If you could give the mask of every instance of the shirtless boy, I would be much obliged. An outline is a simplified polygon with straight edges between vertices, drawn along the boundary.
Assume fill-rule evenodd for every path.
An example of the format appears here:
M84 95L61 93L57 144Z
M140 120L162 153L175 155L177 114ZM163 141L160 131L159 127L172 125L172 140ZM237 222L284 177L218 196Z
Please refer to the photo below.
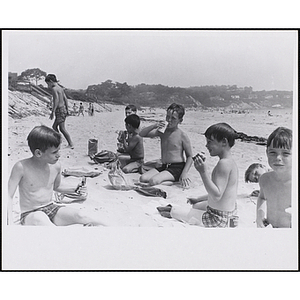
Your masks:
M13 225L12 214L12 208L13 198L18 186L19 188L19 199L21 215L20 222L23 225L40 225L51 226L56 225L60 226L73 224L96 225L104 225L98 216L89 216L82 210L56 204L52 200L53 191L57 191L63 193L73 193L77 190L78 194L83 188L79 185L75 187L61 187L61 167L58 161L60 156L59 152L61 140L61 135L52 129L42 125L43 126L36 126L29 134L27 138L30 149L32 153L32 157L17 162L12 169L8 184L8 192L9 196L8 207L8 224Z
M128 142L125 140L123 140L123 145L125 152L129 153L130 159L126 159L123 163L121 156L119 158L122 165L126 164L122 169L124 173L131 173L138 172L143 163L144 159L144 153L143 138L139 134L140 118L135 114L129 114L125 119L126 129L129 135Z
M238 180L238 168L232 157L231 148L234 144L236 136L235 130L225 123L219 123L209 127L205 132L205 136L207 141L206 146L211 156L218 156L219 160L212 172L211 179L209 176L204 155L197 154L194 158L194 165L196 169L200 174L204 185L208 193L206 212L203 208L203 202L194 203L192 208L174 207L170 205L163 207L158 207L159 212L165 217L173 218L193 225L197 225L207 227L228 227L232 218L234 224L230 225L235 227L237 218L236 213L236 203ZM206 201L206 196L202 198Z
M128 142L129 135L128 131L119 130L118 136L117 141L118 141L117 146L118 147L117 151L120 153L128 154L124 148L124 142ZM125 115L126 117L132 114L136 115L137 111L136 105L130 104L125 107Z
M188 177L188 172L192 163L192 150L190 141L188 137L178 126L183 120L183 117L185 113L184 107L173 102L167 109L166 120L167 126L164 132L159 131L164 127L164 122L161 121L142 129L140 132L140 136L145 137L159 137L161 141L161 155L162 165L161 167L152 169L145 173L140 178L140 182L149 183L151 186L160 184L167 181L180 181L183 187L188 187L190 180Z
M291 215L289 211L291 208L291 192L292 170L292 130L282 127L278 127L268 138L266 152L269 166L271 167L272 171L265 173L259 179L260 191L257 202L257 210L256 219L257 227L262 228L266 227L283 228L287 228L291 227Z
M62 87L60 86L59 85L55 75L53 74L48 74L45 79L46 84L47 83L48 87L51 91L53 96L53 102L52 111L50 115L50 119L52 120L55 114L55 120L52 127L55 131L59 132L59 131L63 134L66 139L68 143L68 147L73 148L73 144L70 136L65 127L65 122L66 118L69 114L68 107L68 103L67 98Z

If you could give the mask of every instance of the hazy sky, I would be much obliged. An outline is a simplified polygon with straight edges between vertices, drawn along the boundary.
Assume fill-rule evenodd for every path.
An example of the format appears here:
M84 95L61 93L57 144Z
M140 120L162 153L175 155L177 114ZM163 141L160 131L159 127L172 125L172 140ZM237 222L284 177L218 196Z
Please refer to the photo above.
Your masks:
M233 31L225 30L221 31L203 30L152 30L86 31L61 31L57 30L39 31L6 31L8 50L8 70L19 74L23 71L30 68L39 68L47 73L55 73L61 84L68 88L85 89L89 85L101 83L109 79L122 83L126 82L130 85L136 85L142 83L183 87L207 85L223 85L252 86L254 90L292 90L297 40L297 33L292 31L245 31L239 30Z

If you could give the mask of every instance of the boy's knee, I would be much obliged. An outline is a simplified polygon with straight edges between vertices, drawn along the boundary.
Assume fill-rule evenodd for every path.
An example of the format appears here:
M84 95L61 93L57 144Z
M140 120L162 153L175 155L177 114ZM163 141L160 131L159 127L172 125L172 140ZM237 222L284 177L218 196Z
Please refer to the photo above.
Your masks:
M152 177L149 181L149 185L153 186L156 185L160 184L161 182L162 181L154 177Z
M141 174L139 181L145 183L147 183L149 181L147 175L146 177L144 173L142 176Z
M130 173L131 170L125 166L122 170L124 173Z

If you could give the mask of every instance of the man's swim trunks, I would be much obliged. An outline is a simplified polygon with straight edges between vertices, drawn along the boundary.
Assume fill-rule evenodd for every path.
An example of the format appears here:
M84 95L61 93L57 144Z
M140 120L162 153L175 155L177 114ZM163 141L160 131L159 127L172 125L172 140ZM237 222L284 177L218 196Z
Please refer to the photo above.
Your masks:
M21 214L20 221L21 225L24 225L25 223L25 219L27 215L33 212L40 211L44 212L49 218L53 224L53 222L54 218L57 213L58 210L62 207L64 207L65 206L54 204L55 203L51 203L47 205L30 211L24 212Z
M165 170L169 172L174 177L175 181L179 181L179 179L183 170L185 166L185 162L182 162L178 163L174 163L166 164L162 164L162 166L155 169L161 172Z
M55 112L56 120L57 123L59 124L65 121L67 116L67 111L65 106L61 106L63 107L58 107Z
M230 219L236 218L237 220L237 211L236 207L233 211L222 211L215 209L214 209L209 206L207 206L207 210L202 216L202 221L205 227L217 227L222 228L229 227L230 223Z

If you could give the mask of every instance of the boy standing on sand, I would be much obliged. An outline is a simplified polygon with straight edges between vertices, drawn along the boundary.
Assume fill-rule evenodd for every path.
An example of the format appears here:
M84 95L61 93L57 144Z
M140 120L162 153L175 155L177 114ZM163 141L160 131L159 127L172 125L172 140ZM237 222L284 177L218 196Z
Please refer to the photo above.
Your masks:
M43 126L36 126L29 134L27 138L30 149L32 153L32 157L17 162L12 169L8 184L8 192L9 196L8 209L8 223L10 226L13 222L12 217L12 207L13 197L18 186L19 188L19 200L21 213L20 222L22 225L51 226L55 225L60 226L64 226L73 224L96 225L104 225L98 216L89 216L82 210L56 204L52 202L53 191L57 191L63 193L80 193L84 188L79 185L76 187L61 187L61 167L58 162L60 155L59 153L61 140L61 135L52 129L42 125Z
M208 197L203 197L203 200L208 200L206 211L203 210L203 202L195 203L192 208L173 207L169 205L165 207L159 207L157 208L162 216L176 219L193 225L197 225L207 227L218 227L222 228L230 226L230 220L233 219L232 227L236 226L236 203L238 180L238 168L232 157L231 150L237 136L235 131L232 127L225 123L219 123L209 127L205 132L205 136L207 141L206 146L211 156L219 156L219 161L212 172L211 179L209 176L204 155L198 153L194 158L194 166L200 174L204 185L208 193Z
M55 75L53 74L48 74L45 79L46 84L47 83L48 87L51 91L53 96L53 102L52 111L50 115L50 119L52 120L55 114L55 120L52 127L55 131L60 132L58 131L60 130L66 139L68 143L68 147L73 148L74 147L70 136L65 127L65 122L66 118L69 114L68 107L68 103L67 98L62 87L59 86Z
M127 164L122 168L124 173L131 173L138 172L143 163L144 159L144 153L143 138L139 134L140 118L135 114L129 114L125 119L126 129L129 135L128 143L124 139L123 144L124 150L130 155L130 159L124 162ZM122 156L120 156L120 161Z
M152 169L145 173L140 178L141 182L149 183L151 186L160 184L166 181L180 181L184 188L189 186L190 180L187 175L192 163L192 150L190 141L188 137L178 126L183 120L183 117L185 113L184 107L173 102L167 109L166 120L168 124L164 132L159 131L164 127L164 122L161 121L142 129L140 132L140 136L145 137L154 137L158 136L161 140L161 153L162 167ZM186 160L185 162L184 154L185 154Z
M266 227L283 228L291 228L291 215L289 211L291 208L291 196L292 166L292 130L283 127L279 127L268 137L266 153L269 165L273 171L265 173L259 179L260 191L257 202L257 208L256 219L257 227L262 228Z

